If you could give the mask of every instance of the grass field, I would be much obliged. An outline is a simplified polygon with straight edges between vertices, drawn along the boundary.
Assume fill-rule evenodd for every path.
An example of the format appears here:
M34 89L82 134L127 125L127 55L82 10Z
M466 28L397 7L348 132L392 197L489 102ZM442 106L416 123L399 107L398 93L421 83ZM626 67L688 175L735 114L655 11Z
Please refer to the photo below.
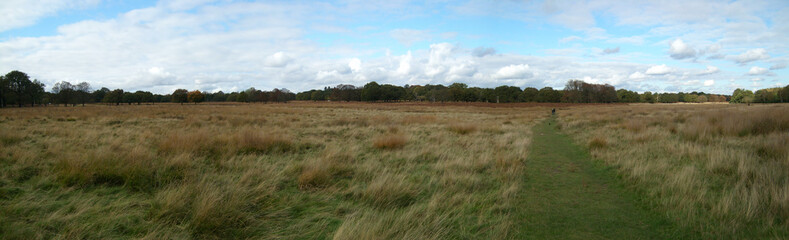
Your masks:
M520 226L513 214L522 174L522 161L527 157L532 125L547 112L538 108L504 108L445 106L292 103L288 104L95 106L1 109L0 119L0 236L10 239L48 238L325 238L344 239L396 238L511 238Z
M592 156L610 166L617 168L624 181L640 193L646 202L681 225L688 227L705 239L724 238L736 238L753 239L771 238L786 239L789 235L789 105L783 104L764 105L696 104L648 105L576 107L561 109L560 120L562 129L591 151Z
M66 238L93 239L119 238L174 239L196 238L375 239L666 238L786 238L789 220L789 105L585 105L581 106L520 104L309 103L297 102L285 104L153 105L22 108L0 109L0 239ZM558 117L550 119L550 107L559 107Z

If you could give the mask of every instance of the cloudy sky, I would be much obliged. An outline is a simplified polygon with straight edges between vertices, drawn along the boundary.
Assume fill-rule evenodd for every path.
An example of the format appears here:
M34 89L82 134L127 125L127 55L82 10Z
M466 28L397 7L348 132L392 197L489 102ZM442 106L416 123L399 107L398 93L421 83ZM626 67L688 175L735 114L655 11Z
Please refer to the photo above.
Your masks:
M789 84L789 1L764 1L649 0L645 1L517 1L513 0L427 1L374 0L316 1L258 1L166 0L157 1L87 0L2 0L0 4L0 73L20 70L45 83L49 89L57 81L88 82L93 86L168 93L177 88L197 89L205 91L284 88L301 91L344 83L358 85L371 81L401 85L466 83L471 86L492 87L503 85L562 88L567 79L579 79L593 83L606 83L631 90L660 92L695 91L730 94L736 88L758 89Z

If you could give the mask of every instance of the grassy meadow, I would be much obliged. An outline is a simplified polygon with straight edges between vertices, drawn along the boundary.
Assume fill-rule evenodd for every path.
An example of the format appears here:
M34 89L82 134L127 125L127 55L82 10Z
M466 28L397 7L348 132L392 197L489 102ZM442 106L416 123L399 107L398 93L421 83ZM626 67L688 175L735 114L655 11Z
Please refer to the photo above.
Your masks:
M705 239L728 238L761 239L767 238L786 239L789 235L789 105L781 104L748 106L743 104L641 104L589 107L573 107L560 110L560 128L591 152L592 156L617 169L625 182L642 195L643 200L679 224L688 227Z
M153 105L14 108L0 109L0 239L105 239L109 238L180 239L254 238L315 239L514 239L557 236L582 239L597 238L788 238L789 229L789 105L659 104L559 106L556 118L550 118L550 107L525 104L500 104L322 103L299 102L284 104L245 104Z
M220 238L288 238L356 239L387 238L410 239L467 238L501 239L512 238L521 225L514 213L522 179L523 160L527 157L532 125L548 114L545 108L502 108L459 106L426 106L412 104L312 103L285 104L193 105L162 104L158 105L59 107L0 109L0 237L7 239L63 238L70 239L143 238L149 239Z

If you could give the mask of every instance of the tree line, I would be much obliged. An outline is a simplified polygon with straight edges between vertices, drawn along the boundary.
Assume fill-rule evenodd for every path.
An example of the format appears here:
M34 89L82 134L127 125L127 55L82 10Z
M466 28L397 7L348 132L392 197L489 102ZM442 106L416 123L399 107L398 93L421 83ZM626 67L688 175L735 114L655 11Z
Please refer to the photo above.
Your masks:
M0 107L52 104L58 104L75 106L90 103L104 103L109 105L134 104L152 104L164 102L185 103L216 102L287 102L292 100L313 101L342 101L387 102L411 101L450 102L478 102L501 103L526 102L558 103L661 103L693 102L770 103L789 102L789 87L761 89L755 92L743 89L736 89L731 96L700 92L656 93L648 92L640 93L624 89L616 89L612 85L587 83L580 80L569 80L561 90L545 87L539 89L532 87L521 88L505 85L493 88L470 87L463 83L456 83L446 86L440 84L412 85L398 86L390 84L380 84L374 81L361 86L346 84L294 93L284 88L265 91L253 88L227 93L220 91L211 93L194 90L178 89L170 94L157 94L146 91L125 91L121 89L111 90L105 87L95 90L86 82L75 84L65 81L57 82L48 93L43 83L32 79L24 72L12 71L0 78Z
M462 83L454 83L448 86L440 85L413 85L397 86L389 84L379 84L375 82L371 82L359 87L352 85L344 84L301 92L296 94L296 100L327 101L355 101L378 102L409 101L454 102L478 102L501 103L524 102L560 103L640 103L715 102L724 102L729 101L729 96L699 92L659 93L645 92L640 94L634 91L619 89L607 84L593 84L578 80L569 80L561 91L548 86L540 89L529 87L523 89L513 86L502 86L491 88L470 87Z
M62 81L54 84L50 91L45 90L45 85L37 80L31 80L26 73L14 70L5 75L0 75L0 107L15 106L32 106L50 104L69 106L83 105L89 103L102 103L110 105L133 104L152 104L166 102L183 103L198 103L206 101L215 102L284 102L295 100L297 95L286 89L275 89L271 91L263 91L252 88L242 91L227 93L220 91L214 93L204 92L197 90L189 91L185 89L178 89L170 94L157 94L146 91L137 91L133 92L120 89L111 90L105 87L95 90L86 82L74 84L67 81Z
M789 85L783 87L769 88L757 90L755 93L750 90L742 89L735 89L732 95L731 100L732 103L789 103Z

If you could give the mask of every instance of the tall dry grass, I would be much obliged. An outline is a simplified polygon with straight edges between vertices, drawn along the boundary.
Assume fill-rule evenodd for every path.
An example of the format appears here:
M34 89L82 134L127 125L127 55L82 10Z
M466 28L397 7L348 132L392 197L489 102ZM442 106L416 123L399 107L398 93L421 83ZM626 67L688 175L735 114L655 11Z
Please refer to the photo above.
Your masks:
M290 103L286 104L232 104L103 106L0 109L0 192L0 237L21 239L54 238L104 239L127 238L168 239L263 238L267 239L358 238L394 238L425 239L448 238L509 238L521 219L513 219L515 195L522 179L522 161L527 155L531 124L544 109L382 104L341 103ZM465 135L447 131L456 119L487 124Z
M651 202L680 222L709 238L731 237L738 238L785 238L789 232L789 154L789 105L776 104L747 106L733 105L666 105L656 104L584 108L575 108L561 113L560 118L564 130L581 142L587 142L593 155L609 164L617 166L626 179L640 188Z

